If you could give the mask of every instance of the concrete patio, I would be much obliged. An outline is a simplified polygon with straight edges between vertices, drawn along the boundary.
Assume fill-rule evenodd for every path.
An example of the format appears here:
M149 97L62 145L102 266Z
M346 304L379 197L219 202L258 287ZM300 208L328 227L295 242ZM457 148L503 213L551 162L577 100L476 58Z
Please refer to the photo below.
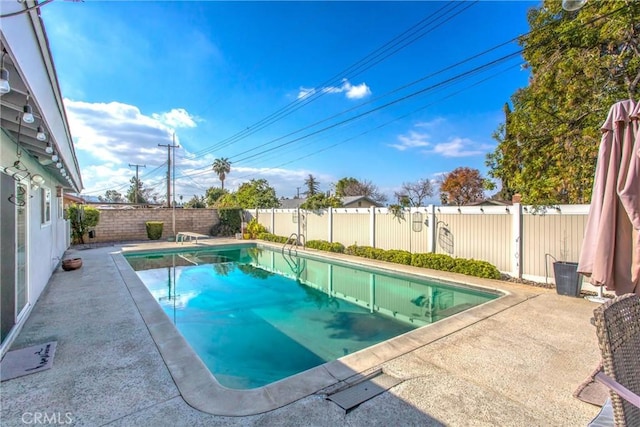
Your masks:
M599 359L595 330L589 322L596 304L582 299L559 296L546 289L495 281L479 281L479 285L497 287L520 297L509 304L499 303L490 312L480 307L446 320L443 326L426 327L430 334L438 334L411 350L379 364L385 373L403 380L400 384L347 413L319 392L276 409L255 415L231 417L208 414L187 404L154 337L111 254L122 250L118 245L83 250L70 249L66 257L83 257L83 268L69 272L57 270L12 347L20 348L49 341L58 341L52 369L2 382L1 387L1 422L3 426L23 425L33 420L34 414L57 414L62 421L70 420L72 425L109 426L374 426L477 425L518 426L583 426L598 412L598 408L573 398L572 393L594 368Z

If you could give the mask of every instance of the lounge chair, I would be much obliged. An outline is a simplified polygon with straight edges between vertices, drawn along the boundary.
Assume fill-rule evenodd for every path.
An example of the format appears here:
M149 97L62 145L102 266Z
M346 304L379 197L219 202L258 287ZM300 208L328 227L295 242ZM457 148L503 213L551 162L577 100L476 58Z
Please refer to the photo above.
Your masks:
M640 426L640 296L633 294L626 294L610 300L594 310L594 321L602 357L603 370L596 375L595 379L609 388L610 397L594 420L588 425L593 426L613 425L618 426Z

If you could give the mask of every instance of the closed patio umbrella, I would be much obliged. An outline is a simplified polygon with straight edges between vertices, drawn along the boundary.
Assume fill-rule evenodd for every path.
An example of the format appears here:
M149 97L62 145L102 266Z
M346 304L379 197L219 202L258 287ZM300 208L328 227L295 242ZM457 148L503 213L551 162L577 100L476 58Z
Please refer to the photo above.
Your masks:
M607 118L601 129L603 133L599 149L590 209L579 261L578 271L589 278L593 285L602 286L618 295L629 293L640 294L640 133L639 125L640 113L640 103L631 100L617 102L611 107Z

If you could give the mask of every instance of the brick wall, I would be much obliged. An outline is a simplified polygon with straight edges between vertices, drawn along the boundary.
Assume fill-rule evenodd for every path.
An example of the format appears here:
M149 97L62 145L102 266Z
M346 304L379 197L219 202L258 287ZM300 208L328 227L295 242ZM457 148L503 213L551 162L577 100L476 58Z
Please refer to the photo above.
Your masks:
M100 242L148 240L145 224L148 221L159 221L164 223L162 238L164 240L173 235L173 210L164 208L141 208L139 209L100 209L100 218L99 223L95 229L95 238L91 239L85 238L85 242ZM187 231L209 235L211 227L219 222L217 209L175 209L176 232Z

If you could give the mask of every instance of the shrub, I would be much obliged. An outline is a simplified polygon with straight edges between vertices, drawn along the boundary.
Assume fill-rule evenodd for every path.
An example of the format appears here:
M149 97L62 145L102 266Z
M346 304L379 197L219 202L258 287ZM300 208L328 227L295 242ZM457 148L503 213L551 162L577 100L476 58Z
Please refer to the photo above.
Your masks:
M278 236L267 232L263 232L258 235L257 238L261 240L269 241L283 244L288 242L290 240L286 237L282 236Z
M70 222L72 238L74 243L84 243L84 235L88 232L89 228L95 227L98 224L100 216L100 211L93 207L75 204L70 204L65 211L65 218L69 220Z
M478 277L496 279L500 279L501 275L497 268L488 262L470 259L456 259L456 265L453 271L459 273Z
M337 253L344 253L345 249L344 245L338 242L334 242L332 243L327 241L321 240L311 240L306 243L306 247L309 248L325 251Z
M237 233L241 233L242 215L242 208L220 208L218 210L219 222L212 226L210 233L213 236L233 236Z
M427 253L423 253L421 254L413 254L411 264L413 266L432 269L443 271L452 271L455 267L456 263L456 259L448 255L443 254Z
M153 221L149 221L145 223L147 235L150 240L158 240L161 238L163 230L163 222Z
M252 218L248 224L247 227L247 231L250 235L251 238L254 239L259 235L266 232L266 228L261 224L254 218Z

